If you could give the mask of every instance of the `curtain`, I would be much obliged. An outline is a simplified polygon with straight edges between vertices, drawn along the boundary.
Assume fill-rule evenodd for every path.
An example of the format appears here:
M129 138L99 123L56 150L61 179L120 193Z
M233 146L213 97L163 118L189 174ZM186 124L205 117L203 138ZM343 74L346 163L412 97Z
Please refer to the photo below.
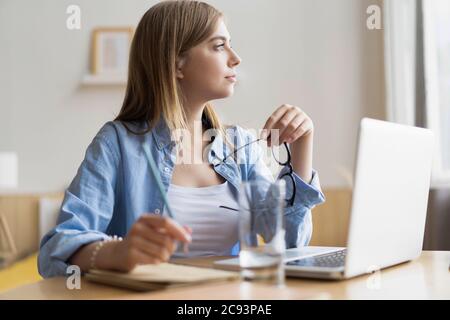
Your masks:
M387 113L388 121L416 126L425 126L425 121L424 117L425 113L423 79L423 71L421 7L421 0L385 0L384 4L385 18L385 48Z
M429 198L424 243L424 250L450 250L450 234L448 230L450 223L450 190L447 178L447 184L438 183L444 177L442 169L446 153L450 152L450 145L446 145L443 139L445 126L442 121L446 108L450 109L450 105L442 105L442 86L448 81L442 77L442 71L450 68L450 59L445 60L440 48L444 46L439 39L444 33L443 39L448 39L448 29L435 24L441 15L450 28L450 15L442 14L443 8L439 8L439 1L442 5L447 6L446 0L385 0L384 4L385 20L385 60L387 111L388 121L409 125L429 128L434 131L437 145L435 159L437 159L433 165L433 178ZM448 66L442 65L443 61L448 61ZM448 49L450 54L450 41L448 41ZM450 95L446 96L450 102ZM450 84L450 71L448 79Z

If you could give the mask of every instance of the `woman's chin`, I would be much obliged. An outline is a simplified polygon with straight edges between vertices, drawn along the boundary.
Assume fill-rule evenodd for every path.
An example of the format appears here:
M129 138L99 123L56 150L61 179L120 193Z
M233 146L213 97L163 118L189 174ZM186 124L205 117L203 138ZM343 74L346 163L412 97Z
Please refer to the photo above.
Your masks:
M234 86L229 86L225 92L224 91L224 95L223 98L227 98L232 96L234 93Z
M229 87L219 91L217 91L213 94L211 95L209 100L217 100L226 98L231 97L234 93L234 87L232 86Z

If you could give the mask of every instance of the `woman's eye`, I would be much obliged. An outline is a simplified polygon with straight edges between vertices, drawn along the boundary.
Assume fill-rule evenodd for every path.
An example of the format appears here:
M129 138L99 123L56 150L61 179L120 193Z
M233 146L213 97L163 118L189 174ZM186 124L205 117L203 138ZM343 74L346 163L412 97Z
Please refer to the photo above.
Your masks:
M226 44L225 43L215 46L215 49L218 51L222 51ZM229 48L232 49L234 48L230 45Z

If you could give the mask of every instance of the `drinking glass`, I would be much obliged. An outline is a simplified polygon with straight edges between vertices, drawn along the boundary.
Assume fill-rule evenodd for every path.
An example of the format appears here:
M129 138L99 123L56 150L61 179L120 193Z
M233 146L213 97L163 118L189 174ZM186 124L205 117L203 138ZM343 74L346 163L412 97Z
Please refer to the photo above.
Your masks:
M239 260L241 272L241 277L245 280L266 282L278 285L283 285L285 276L284 271L283 261L285 250L285 239L284 212L286 185L285 180L277 180L276 182L270 183L266 183L251 181L242 183L239 196L239 232L240 246Z

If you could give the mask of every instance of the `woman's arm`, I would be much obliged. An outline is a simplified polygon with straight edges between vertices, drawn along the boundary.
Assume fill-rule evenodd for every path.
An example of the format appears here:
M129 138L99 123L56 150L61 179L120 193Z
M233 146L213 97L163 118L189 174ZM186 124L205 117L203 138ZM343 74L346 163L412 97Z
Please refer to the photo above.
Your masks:
M272 135L268 139L268 145L279 145L285 142L291 144L292 165L295 172L305 181L309 183L312 179L313 134L314 126L312 121L307 114L298 107L290 105L282 105L270 116L265 125L261 137L265 140L272 130L278 130L278 134L273 136L278 137L278 141L272 141Z
M291 144L291 148L292 162L293 169L305 182L310 183L312 179L312 172L313 150L313 131L307 135L302 137Z
M175 249L175 241L190 242L189 229L184 229L175 222L155 214L143 215L134 223L123 241L117 242L105 242L110 238L106 233L113 214L116 201L116 192L117 178L120 174L120 162L121 156L116 131L111 125L105 125L97 135L87 149L85 157L74 179L66 192L58 219L58 224L48 233L44 237L41 243L38 264L40 274L44 277L61 276L66 274L69 264L78 265L83 272L91 269L91 258L96 250L95 263L94 268L122 270L127 271L131 269L137 264L142 263L149 264L167 260Z
M115 270L127 272L131 270L138 264L153 264L168 261L170 257L176 249L176 240L187 243L191 242L191 229L186 227L184 228L172 219L153 214L151 215L142 215L132 227L126 238L122 241L113 241L104 243L100 248L98 246L100 242L91 243L80 248L70 259L71 264L79 266L84 273L92 267L92 258L95 250L97 250L94 267L98 269Z
M91 244L109 238L106 231L113 215L115 196L115 189L119 164L119 158L115 130L111 125L105 125L96 136L88 147L84 158L75 177L66 191L58 218L57 225L47 233L41 241L38 262L39 273L44 277L61 276L66 275L67 268L71 262L70 258L81 248L87 247Z
M96 247L101 241L97 241L86 245L80 248L70 259L70 265L77 265L83 272L87 272L90 268L91 264L91 258ZM104 244L102 248L98 253L96 260L96 267L99 269L118 269L116 265L115 266L116 259L114 259L114 251L117 244L116 242L110 242Z
M325 197L321 191L320 184L317 172L313 170L312 165L313 143L313 135L314 127L310 118L298 107L287 105L283 105L276 110L269 118L264 127L261 138L266 139L272 132L275 140L278 136L278 141L272 141L271 137L267 139L269 147L273 144L278 145L284 142L289 143L292 157L291 161L293 166L296 189L295 201L293 205L285 208L286 230L286 244L287 248L303 246L308 244L312 233L312 226L311 209L316 205L325 201ZM288 168L284 167L279 174L280 177L287 172ZM261 166L254 166L259 171L263 171ZM274 129L279 131L270 132Z

